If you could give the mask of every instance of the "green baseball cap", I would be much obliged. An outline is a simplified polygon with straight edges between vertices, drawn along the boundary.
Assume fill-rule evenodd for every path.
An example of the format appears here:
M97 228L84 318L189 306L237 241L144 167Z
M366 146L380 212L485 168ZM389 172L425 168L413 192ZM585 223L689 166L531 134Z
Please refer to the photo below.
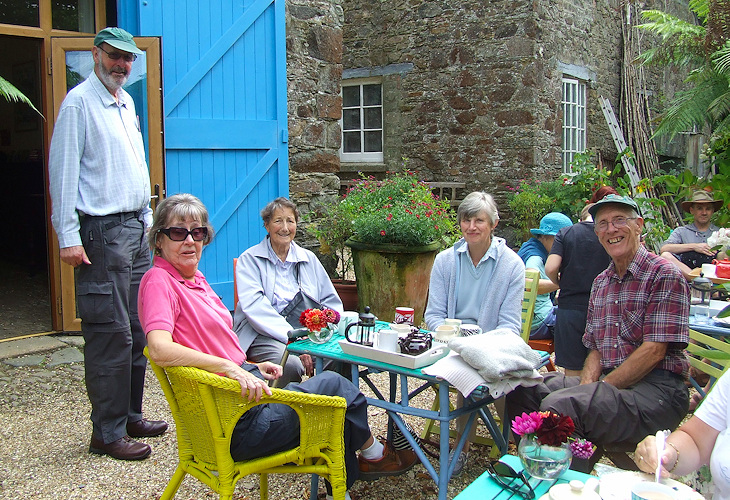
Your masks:
M594 219L599 209L603 206L607 204L615 204L627 206L633 209L641 217L641 213L636 202L632 199L628 197L614 194L609 194L589 208L589 212Z
M137 46L131 34L121 28L115 27L108 27L101 30L96 36L94 40L94 45L99 47L102 43L106 43L119 50L136 54L144 54Z

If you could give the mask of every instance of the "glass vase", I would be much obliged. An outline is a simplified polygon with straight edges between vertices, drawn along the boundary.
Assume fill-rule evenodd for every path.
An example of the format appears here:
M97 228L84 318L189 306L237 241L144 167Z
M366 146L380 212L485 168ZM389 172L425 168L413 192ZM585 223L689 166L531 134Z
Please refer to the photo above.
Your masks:
M525 471L531 476L539 479L548 480L556 478L566 471L571 463L572 453L567 442L559 446L552 446L540 444L535 437L523 437L520 441L518 448L518 455Z
M309 331L308 338L313 342L317 344L323 344L330 340L333 335L336 328L333 324L329 324L318 331Z

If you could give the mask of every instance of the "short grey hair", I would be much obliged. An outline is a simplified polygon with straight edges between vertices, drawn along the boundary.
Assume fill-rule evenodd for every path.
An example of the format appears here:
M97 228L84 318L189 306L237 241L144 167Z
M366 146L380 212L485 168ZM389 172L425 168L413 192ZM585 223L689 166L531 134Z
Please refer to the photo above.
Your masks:
M205 245L209 244L212 240L214 232L209 221L209 215L206 207L198 198L191 194L181 193L166 198L160 202L155 211L152 225L148 233L148 241L150 248L158 254L156 246L157 236L160 230L165 228L176 219L182 220L191 219L199 221L201 225L208 227L208 234L203 243Z
M287 208L293 211L295 218L295 220L298 224L300 215L296 204L285 197L278 197L270 202L261 210L260 214L265 226L269 223L275 211L279 209Z
M493 227L499 219L498 209L496 203L491 195L481 191L476 191L467 195L460 204L457 211L457 219L459 223L466 219L474 217L485 211Z

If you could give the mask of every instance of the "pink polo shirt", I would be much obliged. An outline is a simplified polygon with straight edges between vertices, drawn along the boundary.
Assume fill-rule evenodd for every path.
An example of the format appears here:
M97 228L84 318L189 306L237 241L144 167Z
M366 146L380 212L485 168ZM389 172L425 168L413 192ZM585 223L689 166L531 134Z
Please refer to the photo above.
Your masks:
M146 334L153 330L162 330L171 332L173 341L195 350L230 360L239 365L245 361L246 357L232 328L232 316L200 272L196 272L194 282L185 280L169 262L157 255L154 259L154 265L144 276L141 282L138 298L139 315L142 327Z

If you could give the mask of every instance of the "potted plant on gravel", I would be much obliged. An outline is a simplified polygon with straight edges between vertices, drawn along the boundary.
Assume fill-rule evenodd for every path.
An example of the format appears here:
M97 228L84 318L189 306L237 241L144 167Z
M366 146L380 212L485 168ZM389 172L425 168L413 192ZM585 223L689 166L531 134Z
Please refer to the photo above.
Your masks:
M405 168L399 172L391 172L382 180L364 176L350 188L339 203L338 212L343 218L344 226L349 219L352 233L345 243L352 253L360 306L370 306L372 312L382 320L393 321L396 306L407 306L415 309L415 324L419 324L422 318L426 302L431 270L436 253L443 247L452 243L456 236L455 214L447 200L439 199L425 182L417 179L415 172Z

